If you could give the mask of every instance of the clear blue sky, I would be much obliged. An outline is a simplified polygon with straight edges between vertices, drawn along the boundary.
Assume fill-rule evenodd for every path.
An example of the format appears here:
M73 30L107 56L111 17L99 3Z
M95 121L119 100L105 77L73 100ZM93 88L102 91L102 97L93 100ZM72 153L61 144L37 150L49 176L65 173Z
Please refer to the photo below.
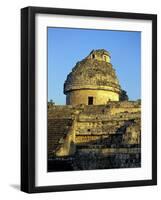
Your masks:
M63 93L63 85L67 75L70 72L77 62L81 60L85 57L94 49L105 49L111 53L111 62L116 70L116 73L120 82L122 89L126 90L130 100L134 100L139 99L141 95L140 93L141 71L141 32L114 31L106 30L93 30L83 29L61 28L48 28L48 100L52 99L57 104L65 104L65 96Z

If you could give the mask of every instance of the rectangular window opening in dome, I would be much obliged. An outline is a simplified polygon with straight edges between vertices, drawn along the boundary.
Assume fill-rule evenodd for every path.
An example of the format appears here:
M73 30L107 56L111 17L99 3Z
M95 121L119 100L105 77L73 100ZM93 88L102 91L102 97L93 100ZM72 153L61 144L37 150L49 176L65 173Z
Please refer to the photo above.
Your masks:
M88 97L88 105L93 105L93 97L89 96L91 97Z

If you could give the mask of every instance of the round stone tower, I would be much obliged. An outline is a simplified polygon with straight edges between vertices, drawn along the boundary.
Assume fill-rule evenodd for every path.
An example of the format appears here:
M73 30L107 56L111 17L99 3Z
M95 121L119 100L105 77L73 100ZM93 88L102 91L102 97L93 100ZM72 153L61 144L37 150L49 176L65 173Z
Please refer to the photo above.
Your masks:
M114 69L113 68L112 64L110 62L110 57L111 59L109 52L103 49L98 49L100 50L94 50L84 59L76 64L71 73L69 73L66 80L64 84L64 94L66 94L66 104L69 105L76 105L80 104L91 105L98 105L105 104L109 101L119 101L119 97L121 92L121 89Z

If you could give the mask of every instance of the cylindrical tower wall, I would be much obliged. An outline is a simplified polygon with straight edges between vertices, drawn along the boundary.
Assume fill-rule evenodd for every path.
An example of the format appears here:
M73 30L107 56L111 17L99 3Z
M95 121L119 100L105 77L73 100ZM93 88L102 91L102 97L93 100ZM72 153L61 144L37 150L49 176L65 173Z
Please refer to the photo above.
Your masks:
M83 90L75 90L67 93L66 100L66 104L69 105L76 105L80 104L89 105L96 105L107 104L108 101L119 101L119 94L115 92L111 91L101 90L93 90L85 89L87 90L81 89Z

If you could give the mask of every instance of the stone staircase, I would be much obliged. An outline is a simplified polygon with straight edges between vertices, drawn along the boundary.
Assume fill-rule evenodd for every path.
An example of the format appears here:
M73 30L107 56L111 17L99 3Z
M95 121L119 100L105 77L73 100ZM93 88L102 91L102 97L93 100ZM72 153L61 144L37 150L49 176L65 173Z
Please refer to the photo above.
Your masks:
M68 118L72 118L72 113L73 115L74 109L70 106L53 106L49 108L48 111L48 119L52 119L55 118L53 119L63 118L63 119L65 118L70 119Z
M62 137L63 139L69 131L71 126L72 126L72 119L64 118L59 119L55 118L49 118L48 121L48 156L49 158L53 156L56 149L60 146L61 141Z

